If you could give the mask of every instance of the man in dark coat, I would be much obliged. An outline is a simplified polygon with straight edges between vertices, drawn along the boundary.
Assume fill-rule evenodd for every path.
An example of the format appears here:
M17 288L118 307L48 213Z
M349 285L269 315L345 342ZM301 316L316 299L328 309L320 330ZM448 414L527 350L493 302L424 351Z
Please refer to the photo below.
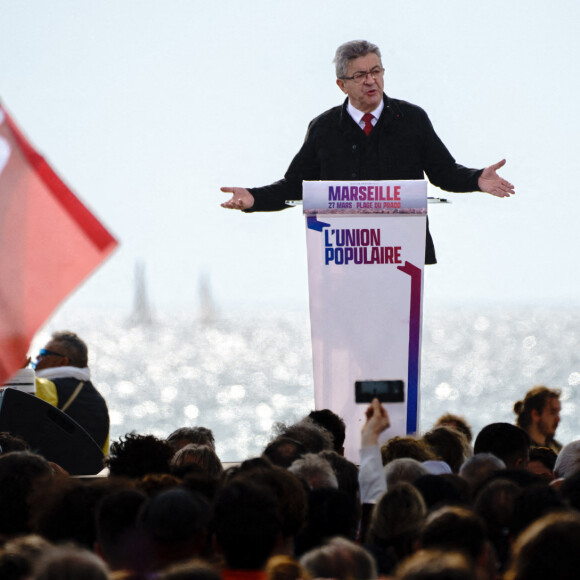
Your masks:
M403 180L428 178L436 187L455 192L482 191L500 197L507 197L514 193L514 187L496 173L505 164L503 160L484 169L470 169L458 164L436 134L426 113L420 108L407 102L391 98L384 94L384 71L378 46L365 41L352 41L339 46L335 56L337 86L348 96L343 105L326 111L310 123L304 144L293 160L284 178L268 186L249 189L238 187L222 187L222 191L232 193L232 198L221 205L226 208L247 211L276 211L289 207L284 201L302 199L302 181L307 180ZM426 263L436 263L434 246L428 230L426 244Z
M37 396L65 412L82 427L83 427L104 452L108 452L109 430L109 415L105 400L90 381L90 371L88 367L88 350L86 344L72 331L53 332L51 339L39 353L35 366L37 378Z

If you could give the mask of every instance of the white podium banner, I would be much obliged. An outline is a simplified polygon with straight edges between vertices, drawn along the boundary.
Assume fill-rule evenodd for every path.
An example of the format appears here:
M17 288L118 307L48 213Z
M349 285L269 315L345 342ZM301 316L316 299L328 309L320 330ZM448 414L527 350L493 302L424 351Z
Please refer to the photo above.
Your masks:
M303 182L303 210L306 217L310 307L316 409L329 408L345 420L347 427L345 454L352 461L359 462L360 434L369 400L378 392L385 399L392 427L383 434L384 439L418 431L420 348L422 296L427 204L426 181L378 181L374 182Z

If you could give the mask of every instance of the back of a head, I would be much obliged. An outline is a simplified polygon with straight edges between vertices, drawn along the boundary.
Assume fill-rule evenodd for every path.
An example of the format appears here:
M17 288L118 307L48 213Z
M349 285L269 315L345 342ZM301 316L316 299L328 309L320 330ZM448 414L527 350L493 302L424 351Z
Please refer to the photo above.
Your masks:
M300 564L305 568L312 578L332 578L336 580L357 580L377 578L377 571L373 557L363 548L344 538L337 537L330 540L325 544L306 553L300 558Z
M219 477L223 472L223 467L221 462L214 449L206 445L192 444L187 444L175 453L170 464L172 474L182 477L190 471L200 470L210 475Z
M387 545L396 539L405 535L416 535L423 523L427 512L426 505L419 491L409 483L401 482L390 488L379 500L374 507L371 518L367 539L368 543L378 545Z
M138 516L138 525L150 540L152 544L157 566L165 566L169 563L201 555L205 542L211 517L210 505L201 495L190 492L184 489L175 488L159 493L142 506Z
M295 475L305 483L309 489L331 488L338 489L338 481L333 469L329 462L318 454L308 453L303 456L292 463L288 470Z
M580 515L574 512L563 514L550 514L536 521L523 532L517 539L514 546L512 560L509 567L504 576L505 580L544 580L548 578L552 580L577 580L580 567Z
M234 477L235 480L249 481L269 489L277 501L281 522L281 531L284 538L293 538L304 525L307 509L307 495L303 483L293 474L286 469L276 466L269 468L256 468L251 470L238 472Z
M71 579L94 580L108 580L109 576L106 564L94 553L86 549L79 548L75 546L58 546L50 549L39 559L34 576L34 580L67 580Z
M439 459L443 460L450 466L453 473L458 473L461 466L471 453L468 440L460 431L448 426L438 426L427 433L422 437L430 446Z
M444 505L455 505L464 503L464 499L461 491L455 483L441 475L428 474L420 477L411 484L419 490L427 506L428 510Z
M30 531L29 520L29 511L28 496L37 482L45 478L50 478L52 473L49 463L41 456L25 451L16 451L0 456L0 533L8 535L22 534Z
M471 580L475 577L471 562L462 554L458 552L431 550L420 550L400 565L396 572L395 580Z
M465 418L461 416L451 413L445 413L437 419L433 427L445 426L449 426L461 432L466 438L469 444L471 443L473 436L471 427Z
M301 443L289 437L283 436L278 436L268 443L263 452L263 456L270 460L272 464L285 468L287 468L296 460L306 453L306 447Z
M215 568L205 561L196 559L185 562L175 564L166 568L161 572L155 576L156 580L221 580L221 575Z
M529 437L524 430L508 423L502 423L500 422L487 425L480 431L476 438L474 445L474 454L485 453L491 453L502 460L508 469L526 466L528 462L530 441Z
M185 445L190 444L205 445L211 448L215 451L215 439L212 431L208 428L200 426L194 427L181 427L172 432L166 439L170 444L174 450L176 452Z
M428 469L420 462L411 458L398 458L388 463L384 468L385 476L387 485L387 489L389 489L396 484L402 482L412 483L420 477L429 474Z
M554 472L558 478L568 478L580 471L580 440L576 440L571 442L564 446L558 455L554 467Z
M329 462L337 478L338 484L338 489L344 491L353 498L353 501L359 501L359 481L358 479L359 471L357 466L343 456L334 451L325 451L318 453L322 458Z
M88 366L88 349L86 344L76 333L69 331L57 331L52 334L52 341L58 344L61 351L68 359L68 365L73 367L84 368Z
M462 507L454 506L447 506L429 514L420 533L419 542L423 549L436 549L457 551L462 553L475 562L481 554L486 542L486 535L485 526L482 519L473 511Z
M493 474L506 469L505 463L500 459L491 453L478 453L464 462L459 471L459 475L468 482L470 488L473 493Z
M425 440L416 437L410 436L395 436L382 445L381 450L382 465L386 465L392 461L399 458L411 458L421 462L436 459L436 456Z
M278 506L273 493L265 487L254 484L248 481L239 481L235 480L223 487L217 497L214 508L213 527L217 542L224 555L228 567L232 569L258 570L263 568L272 552L281 528L281 524Z
M112 570L125 568L131 569L134 563L132 559L133 552L130 548L137 534L137 517L140 509L147 500L147 496L143 492L130 488L115 491L105 497L99 502L96 512L96 534L101 554Z
M40 536L31 534L31 535L20 536L6 542L0 549L0 577L3 580L28 580L32 577L32 573L37 561L41 558L44 553L52 547L52 544Z
M568 508L555 488L545 483L539 483L522 488L515 498L511 529L512 534L516 536L533 522L543 516L553 512L562 512Z
M320 410L311 411L307 417L332 433L334 450L341 455L343 451L346 431L346 426L343 419L329 409L324 409Z
M312 549L328 539L336 536L340 536L350 539L355 539L358 525L358 512L351 499L345 492L331 488L321 488L308 492L308 507L306 524L302 530L297 534L295 544L295 554L300 555Z
M298 422L288 426L280 424L275 427L279 432L279 434L302 444L308 453L319 453L320 451L333 449L333 441L332 434L326 429L311 419L307 417Z
M168 442L151 435L141 435L134 433L130 433L112 443L105 463L109 470L111 477L118 476L133 478L139 478L149 474L170 473L170 461L174 453Z

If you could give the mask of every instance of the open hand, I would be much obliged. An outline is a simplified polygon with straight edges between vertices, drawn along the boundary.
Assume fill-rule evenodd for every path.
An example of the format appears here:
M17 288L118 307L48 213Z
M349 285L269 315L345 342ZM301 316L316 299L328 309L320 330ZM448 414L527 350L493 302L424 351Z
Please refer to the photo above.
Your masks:
M504 159L484 169L478 180L478 185L481 191L485 192L498 197L508 197L511 195L515 194L514 186L509 182L498 175L497 170L504 166L507 161Z
M233 194L231 199L221 204L222 207L229 209L245 210L251 208L254 204L254 198L250 192L247 189L239 187L221 187L220 191Z

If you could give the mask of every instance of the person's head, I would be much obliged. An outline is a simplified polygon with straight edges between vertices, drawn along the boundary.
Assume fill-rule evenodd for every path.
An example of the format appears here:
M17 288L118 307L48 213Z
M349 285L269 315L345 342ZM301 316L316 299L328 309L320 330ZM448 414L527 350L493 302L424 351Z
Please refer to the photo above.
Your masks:
M382 445L381 452L382 463L386 466L390 462L399 458L411 458L421 462L437 459L437 457L427 442L421 438L410 436L395 436Z
M343 419L329 409L311 411L308 417L313 421L328 430L332 434L333 440L334 450L341 455L344 453L344 443L346 431L346 426Z
M29 503L29 496L36 485L44 479L51 480L52 470L47 460L39 455L24 451L18 451L0 455L0 534L8 536L27 533L30 531L30 517L31 509Z
M277 466L263 467L256 465L247 469L243 467L235 473L229 481L247 481L268 488L276 499L280 517L282 539L286 542L292 543L294 538L305 523L307 510L307 495L303 483L294 475L286 469ZM246 465L245 461L242 466Z
M473 436L471 427L465 418L461 416L451 413L445 413L436 420L434 427L444 426L448 426L453 428L460 432L465 436L469 443L471 443Z
M419 536L419 543L422 549L438 549L459 551L476 563L485 550L486 542L486 531L484 521L474 512L466 508L457 506L446 506L431 513L427 518Z
M188 444L175 453L171 461L171 470L173 474L182 477L188 472L196 470L203 471L211 475L220 476L223 472L223 467L219 458L213 449L205 445L193 444Z
M514 407L514 411L517 416L516 424L520 427L528 432L536 432L540 435L548 440L553 439L560 420L560 414L561 406L560 401L561 391L558 389L552 389L545 386L536 386L527 392L524 399L515 403Z
M448 426L439 426L426 433L423 438L430 446L438 458L446 462L450 467L453 473L457 473L463 463L471 454L468 440L460 431Z
M309 578L309 575L301 564L291 556L283 555L275 555L269 559L265 570L268 580L305 580Z
M536 521L518 536L514 546L512 560L504 576L505 580L544 580L548 578L552 580L575 580L578 576L578 571L580 567L580 516L576 513L550 514Z
M409 483L402 482L395 485L380 497L373 510L366 540L369 544L386 546L394 544L398 557L412 553L410 549L404 554L400 552L406 547L409 547L416 538L425 518L427 510L422 496L418 490Z
M213 528L218 549L222 552L228 568L242 570L263 570L268 558L272 555L281 531L281 521L278 505L273 493L267 488L248 481L239 481L235 480L223 487L217 496L214 508Z
M0 577L4 580L30 580L35 564L43 554L45 552L52 547L52 544L40 536L31 534L31 535L20 536L6 542L0 549Z
M57 580L77 578L81 578L84 580L108 580L109 576L107 567L104 561L95 554L87 549L81 548L71 545L55 546L50 549L38 560L33 577L36 580Z
M159 572L155 577L158 580L221 580L221 576L218 570L206 561L199 559L194 559L172 565Z
M380 50L376 45L364 40L357 40L344 43L337 48L334 59L338 86L348 97L352 105L357 109L363 112L371 112L378 107L383 97L384 79L384 69L382 64Z
M359 493L358 468L355 464L348 460L343 456L334 451L324 451L319 453L319 456L329 462L337 478L338 484L338 489L344 491L357 502L360 500Z
M17 436L5 431L0 432L0 454L5 454L14 451L29 451L30 447L28 443L23 439Z
M141 435L134 433L130 433L112 443L108 455L105 460L105 464L109 469L110 477L119 476L134 478L139 478L152 473L170 473L170 461L173 454L173 450L167 441L158 438L152 435Z
M37 357L35 366L36 370L42 370L48 368L67 366L83 368L88 367L88 351L86 343L77 336L74 332L66 331L58 331L53 333L51 338L40 351Z
M344 538L336 537L331 539L321 546L317 547L302 555L299 562L313 578L332 578L336 580L367 579L377 578L377 571L374 559L365 549Z
M458 552L431 550L420 550L401 564L397 569L395 577L396 580L471 580L474 578L472 565L464 555Z
M184 489L175 488L160 493L150 499L142 505L138 517L138 525L150 543L155 569L163 568L172 563L203 555L206 545L206 541L211 515L210 503L200 494L195 494Z
M484 453L491 453L502 460L508 469L526 469L529 461L529 454L530 440L528 435L522 428L503 422L489 424L481 430L476 438L474 445L474 454Z
M211 448L215 451L215 439L212 431L208 428L200 426L194 427L182 427L172 432L167 438L167 442L169 442L174 451L177 452L186 445L191 444L205 445Z
M474 503L474 509L485 522L489 538L495 549L497 559L503 569L510 552L510 537L508 533L511 525L514 511L515 500L521 489L515 482L504 479L495 479L483 485L476 497Z
M331 488L338 489L338 480L331 465L328 461L317 454L309 453L294 461L288 470L302 480L309 489Z
M307 453L319 453L320 451L333 449L333 443L332 434L326 429L311 419L307 417L298 422L291 425L277 424L274 429L278 432L278 436L282 436L298 442L303 445Z
M141 554L139 547L142 543L137 528L137 516L142 506L147 500L147 496L141 491L130 488L125 488L116 491L103 498L97 506L95 521L96 521L96 551L107 563L111 570L134 569Z
M302 530L297 534L295 544L295 555L300 555L322 544L326 539L339 536L355 541L359 520L359 514L351 499L345 492L331 488L312 489L308 494L308 507L306 524Z
M119 487L120 481L103 478L97 478L85 479L56 477L41 486L37 486L29 500L33 512L31 523L35 532L54 543L71 542L91 550L96 542L96 525L95 514L100 501Z
M533 473L537 474L547 481L551 481L555 479L554 470L555 463L558 455L552 449L545 447L530 447L530 459L528 465L528 469Z
M428 469L420 462L415 459L411 458L402 457L389 462L384 468L387 487L389 489L396 484L404 481L410 483L414 482L418 478L429 474Z
M549 513L565 511L567 507L563 499L553 486L544 482L527 486L519 491L515 499L511 527L511 533L515 537L529 525L534 521Z
M554 467L555 475L559 478L568 478L580 470L580 440L576 440L564 446L558 455Z
M273 464L287 469L292 463L306 453L306 447L298 441L289 437L283 436L278 436L267 445L263 452L263 457L265 457Z
M464 462L460 469L459 474L468 484L473 495L481 485L493 474L506 469L505 463L500 459L491 453L478 453Z

